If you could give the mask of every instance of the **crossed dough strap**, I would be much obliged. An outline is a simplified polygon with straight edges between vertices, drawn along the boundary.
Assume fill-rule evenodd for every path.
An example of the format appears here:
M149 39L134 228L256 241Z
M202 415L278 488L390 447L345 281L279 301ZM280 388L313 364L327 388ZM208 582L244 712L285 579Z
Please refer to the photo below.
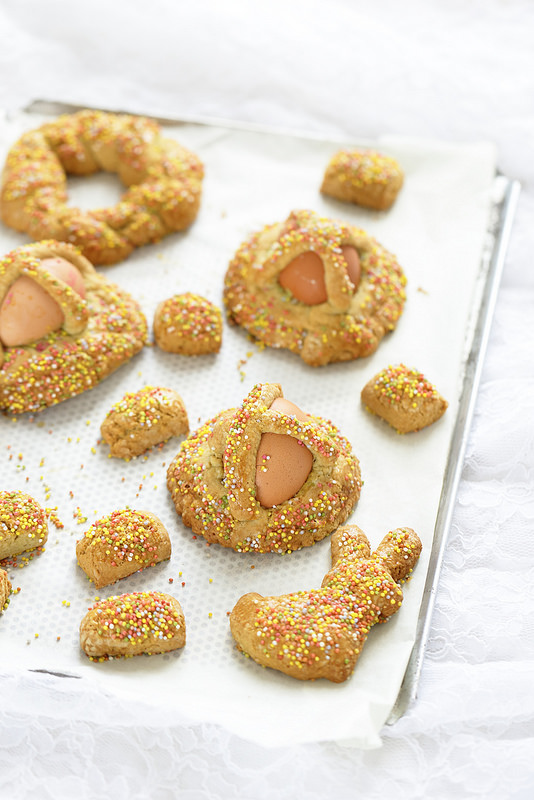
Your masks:
M49 293L60 306L65 316L61 329L26 345L3 348L0 343L0 408L13 412L36 411L64 400L94 386L142 348L147 340L147 322L139 306L128 293L98 274L90 262L73 246L67 243L50 240L26 245L12 251L0 260L0 307L13 281L22 275L30 277ZM85 285L85 300L63 281L53 276L40 265L43 259L61 257L73 264L81 274Z
M352 674L371 627L376 623L385 621L400 608L403 596L399 583L407 578L417 563L422 547L418 535L410 528L398 528L388 533L372 554L368 539L356 525L340 527L332 537L332 567L325 577L320 588L277 596L263 597L256 593L249 593L239 599L230 615L231 631L240 649L259 663L302 680L311 680L322 677L334 682L342 682Z
M349 443L331 422L315 416L304 422L286 414L270 410L271 402L284 395L279 384L259 384L253 388L240 407L221 412L185 440L167 472L167 484L176 508L186 525L208 540L239 551L272 552L288 552L312 545L326 536L347 519L359 497L362 484L359 463ZM312 468L304 484L292 498L272 508L262 507L255 496L256 455L262 433L289 434L303 443L313 454Z
M225 277L224 300L230 320L242 326L258 339L273 347L286 348L300 355L305 362L313 366L358 358L373 353L386 333L394 329L404 307L406 278L395 257L362 230L340 221L324 218L309 210L292 211L286 221L267 226L241 245L230 264ZM299 301L280 285L277 277L295 258L312 250L323 261L327 300L317 305L308 305ZM351 283L341 248L345 245L355 247L361 261L361 277L357 288Z
M33 240L50 238L75 244L94 265L107 265L123 260L137 247L154 242L173 232L183 230L194 221L200 205L203 165L197 156L173 140L163 137L156 122L147 118L89 110L83 110L57 119L23 135L9 151L3 173L0 206L0 216L5 223L16 230L28 233ZM88 212L67 206L67 174L88 175L101 170L115 172L128 188L117 205Z

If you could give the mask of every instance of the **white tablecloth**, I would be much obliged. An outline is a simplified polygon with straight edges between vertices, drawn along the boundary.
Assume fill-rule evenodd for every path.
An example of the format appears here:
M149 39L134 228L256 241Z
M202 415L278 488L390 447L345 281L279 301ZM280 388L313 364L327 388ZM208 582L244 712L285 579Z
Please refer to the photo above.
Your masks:
M176 725L164 711L121 703L110 694L72 691L67 679L27 672L13 676L0 639L0 796L7 798L92 798L104 793L120 799L309 797L506 798L530 798L534 792L533 594L531 589L534 562L531 533L534 516L534 349L530 322L534 291L530 254L534 205L534 5L519 0L453 3L418 0L395 2L274 0L262 7L240 0L189 3L155 0L149 5L133 1L78 3L4 0L0 5L0 108L15 111L34 100L47 99L189 119L213 118L361 140L389 133L462 142L489 140L497 145L499 170L523 184L487 351L424 662L417 701L399 722L382 730L382 747L370 751L321 742L286 748L262 748L213 725Z

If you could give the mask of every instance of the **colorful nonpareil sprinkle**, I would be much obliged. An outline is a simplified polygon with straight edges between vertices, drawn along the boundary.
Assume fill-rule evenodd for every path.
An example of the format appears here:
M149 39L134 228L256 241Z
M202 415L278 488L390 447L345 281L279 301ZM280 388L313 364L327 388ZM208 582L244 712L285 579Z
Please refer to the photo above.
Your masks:
M414 400L418 398L430 398L439 396L437 390L425 377L419 370L401 364L397 366L389 366L375 377L375 388L383 398L387 399L391 404L399 403L402 399L407 397Z

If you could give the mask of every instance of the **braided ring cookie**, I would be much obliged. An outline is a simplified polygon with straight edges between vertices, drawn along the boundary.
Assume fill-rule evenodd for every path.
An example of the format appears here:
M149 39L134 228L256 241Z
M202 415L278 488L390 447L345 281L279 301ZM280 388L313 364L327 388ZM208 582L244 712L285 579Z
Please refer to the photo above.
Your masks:
M177 455L168 468L167 484L177 511L187 526L211 542L242 552L289 552L311 545L327 536L347 519L359 497L362 484L359 463L349 443L331 422L305 413L284 398L279 384L257 384L239 407L223 411L185 439Z
M271 347L288 349L300 355L307 364L315 366L367 356L375 351L384 335L395 328L404 306L406 279L394 256L363 231L343 222L323 218L311 211L292 211L286 221L267 226L241 245L229 266L225 279L224 299L230 321L239 324L255 337Z
M417 562L422 549L420 539L411 528L398 528L388 533L372 554L366 535L355 524L339 528L334 534L331 543L332 567L323 580L321 588L281 595L264 597L256 593L248 593L239 599L230 615L231 630L239 648L261 665L275 669L300 680L323 678L337 683L345 681L352 674L370 629L374 624L385 621L400 609L403 594L399 584L407 579Z
M0 408L14 413L37 411L65 400L93 387L142 349L147 340L147 322L139 306L127 292L98 274L89 261L71 244L53 241L44 241L18 248L0 259ZM48 316L56 309L58 313L51 326L39 327L41 321L38 315L47 302ZM24 324L31 327L31 336L24 337L19 324L11 325L12 312L22 317ZM74 279L57 277L63 267L74 274Z
M187 228L196 218L200 202L203 166L198 157L173 140L163 137L156 122L147 118L89 110L83 110L57 119L23 135L9 151L4 169L0 200L0 218L9 226L37 240L50 238L74 243L94 265L109 265L123 260L137 247L158 241L171 233ZM115 206L87 212L67 206L67 174L82 176L101 171L115 172L128 189Z

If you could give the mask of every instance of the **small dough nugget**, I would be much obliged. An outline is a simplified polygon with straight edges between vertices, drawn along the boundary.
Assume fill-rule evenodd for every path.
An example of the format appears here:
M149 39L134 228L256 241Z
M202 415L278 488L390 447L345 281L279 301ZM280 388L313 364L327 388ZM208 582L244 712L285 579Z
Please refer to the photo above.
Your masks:
M83 651L92 659L106 660L106 657L131 656L143 654L151 655L184 648L186 640L186 630L184 614L178 601L168 594L156 592L139 592L114 596L95 603L82 620L80 626L80 644Z
M448 403L418 369L414 369L401 364L397 366L389 366L376 375L364 387L361 393L362 401L369 411L381 417L400 433L414 432L432 424L442 416L448 407Z
M127 509L113 512L92 524L82 539L77 542L76 553L78 563L96 588L100 588L168 558L171 554L171 545L168 533L159 518L147 511L133 511Z
M0 492L0 560L9 557L38 548L46 543L48 536L48 528L45 512L37 502L30 496L18 490Z
M378 210L387 210L392 206L403 184L404 174L396 160L372 150L362 150L352 149L338 151L330 161L324 175L321 192L337 199Z
M189 429L188 417L183 400L177 392L168 388L148 386L136 392L128 393L111 408L101 426L101 434L104 441L110 445L110 456L128 459L140 455L152 447L166 441L172 437L188 433Z
M0 569L0 614L6 609L8 605L12 587L5 570Z
M222 313L220 309L205 298L193 293L176 294L160 303L156 310L154 318L154 335L157 346L164 351L186 355L199 355L217 353L220 349L222 341Z

